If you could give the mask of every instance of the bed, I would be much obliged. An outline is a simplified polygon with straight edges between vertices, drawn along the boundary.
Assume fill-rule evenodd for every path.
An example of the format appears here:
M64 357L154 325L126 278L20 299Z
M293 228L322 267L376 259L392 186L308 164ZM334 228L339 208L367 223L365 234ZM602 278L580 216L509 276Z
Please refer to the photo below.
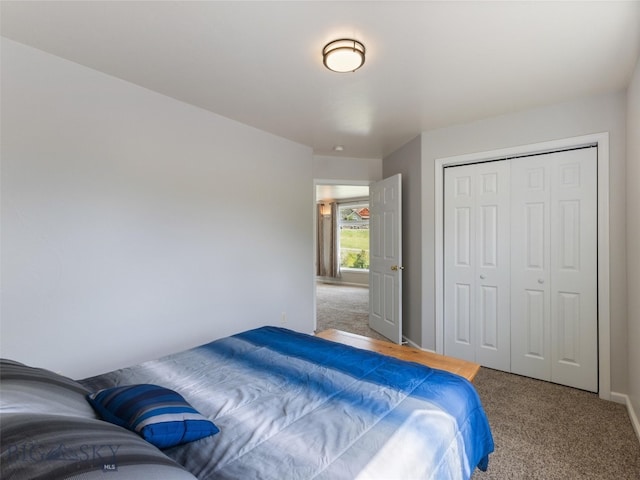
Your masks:
M261 327L155 360L75 382L43 370L8 361L2 364L2 458L2 478L114 478L289 479L469 479L476 468L486 470L494 445L488 421L472 383L457 375L277 327ZM157 448L132 431L103 420L107 414L88 404L86 395L97 397L149 385L176 392L204 421L212 423L216 429L201 438ZM27 376L50 376L41 382L44 387L25 387ZM35 458L30 457L26 445L36 446ZM94 450L99 445L112 447L99 450L97 459ZM45 396L37 393L37 388L49 389ZM66 435L59 438L56 428L61 428ZM61 451L55 459L54 445ZM77 427L91 433L76 433Z

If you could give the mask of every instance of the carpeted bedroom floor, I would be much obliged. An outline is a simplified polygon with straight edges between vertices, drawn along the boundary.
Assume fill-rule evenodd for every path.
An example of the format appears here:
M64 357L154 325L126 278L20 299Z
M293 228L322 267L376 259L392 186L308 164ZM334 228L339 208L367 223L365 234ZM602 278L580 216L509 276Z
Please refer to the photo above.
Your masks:
M570 480L575 479L640 480L640 446L624 405L598 399L596 394L481 367L474 383L483 403L492 428L496 448L490 459L488 472L474 472L473 480L500 479ZM334 328L377 338L384 338L368 327L368 289L359 287L343 287L325 284L317 284L317 331Z
M495 452L491 455L488 472L476 471L472 480L499 479L537 479L544 480L559 479L566 480L570 479L635 480L640 479L640 445L634 431L625 406L612 402L602 400L595 394L571 388L485 368L481 368L474 382L488 416L494 437Z
M332 285L334 284L316 283L317 320L317 332L332 328L384 340L388 340L368 326L369 289L365 287Z

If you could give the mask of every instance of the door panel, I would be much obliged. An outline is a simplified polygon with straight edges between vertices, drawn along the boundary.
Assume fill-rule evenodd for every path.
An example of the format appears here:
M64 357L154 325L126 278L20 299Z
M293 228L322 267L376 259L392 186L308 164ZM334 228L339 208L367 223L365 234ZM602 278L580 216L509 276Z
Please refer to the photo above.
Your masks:
M581 295L561 292L558 294L557 311L557 341L558 361L562 363L568 363L574 366L579 366L579 341L580 319L579 308Z
M497 232L498 228L497 221L497 205L484 205L481 210L481 226L479 238L480 240L480 265L483 267L489 267L496 268L498 263L497 260Z
M470 249L471 245L471 232L470 215L471 209L468 207L455 208L455 227L456 229L454 233L455 249L455 256L454 261L456 266L463 267L471 267L471 253Z
M559 262L559 267L565 270L579 270L579 258L580 248L579 244L580 216L579 210L580 206L578 201L561 201L558 205L560 235L561 243L557 245Z
M550 178L551 174L544 156L512 160L511 177L511 240L511 326L512 330L511 347L511 372L535 378L549 380L551 376L551 358L550 269L550 249L551 241L549 223Z
M494 162L486 164L469 165L445 169L445 354L477 362L493 368L509 369L509 280L508 223L501 219L507 216L509 207L508 198L509 191L508 178L509 164L502 162Z
M471 289L469 284L456 284L455 289L455 311L453 314L455 329L455 343L465 346L471 346Z
M526 306L526 316L525 321L527 329L525 338L527 347L526 351L524 352L525 356L540 360L544 360L545 342L544 330L545 300L545 292L541 290L526 290L525 293L527 301Z
M551 250L552 299L556 302L551 308L552 337L556 338L552 352L552 364L551 381L591 391L598 392L597 321L597 149L590 148L547 155L553 167L551 203L551 218L552 244L558 247Z
M370 271L369 276L369 286L370 302L369 300L370 315L374 315L377 317L382 317L382 303L383 305L381 294L382 290L381 285L381 275L378 273ZM369 255L373 256L372 254Z
M402 216L401 203L401 175L397 174L374 184L370 187L370 284L370 299L369 322L370 327L395 343L401 343L402 333L402 260L401 236L402 230L401 220Z
M475 270L475 282L476 286L474 303L478 314L479 330L477 331L475 361L487 367L503 370L510 370L510 330L509 313L510 291L510 274L509 241L510 233L508 219L510 209L509 200L509 162L489 162L475 165L477 183L476 194L473 202L476 208L476 232L474 245L476 250L477 264Z
M597 211L596 148L553 153L525 159L513 159L511 169L512 197L512 283L511 315L512 321L512 372L597 392Z
M483 348L487 348L497 350L498 344L498 302L497 288L484 286L481 290L481 302L480 309L481 315L480 344Z
M525 234L526 267L530 270L538 270L540 271L544 269L545 245L545 211L545 203L530 202L524 206L526 227Z
M383 221L384 227L383 231L384 239L382 243L384 250L384 258L392 261L396 259L397 255L396 235L397 233L395 230L397 220L395 211L386 211L383 213L384 223ZM387 198L385 201L385 206L390 204L386 202L393 202L393 198Z
M476 320L475 305L475 265L476 249L474 248L476 224L473 220L476 209L473 203L475 182L473 181L475 173L473 166L462 166L452 169L445 169L445 216L444 242L445 246L445 320L444 324L445 354L475 362L475 326Z

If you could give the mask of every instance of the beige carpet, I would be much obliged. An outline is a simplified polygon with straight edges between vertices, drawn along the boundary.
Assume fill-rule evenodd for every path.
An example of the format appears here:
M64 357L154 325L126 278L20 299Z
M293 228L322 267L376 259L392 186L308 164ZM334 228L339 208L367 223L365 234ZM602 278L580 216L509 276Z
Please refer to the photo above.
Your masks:
M585 479L620 480L640 480L640 446L628 416L625 406L599 399L596 394L489 369L482 367L474 382L488 416L497 450L491 455L488 472L475 472L472 480L501 479L562 480ZM318 332L330 327L376 338L384 338L368 327L368 289L318 284L317 289L318 320Z
M600 400L596 394L485 368L481 368L474 382L488 416L492 429L496 448L490 459L489 468L486 473L477 471L473 476L473 480L497 479L537 479L544 480L567 479L640 480L640 445L634 431L625 406L608 401Z
M380 339L387 339L368 326L369 289L365 287L345 286L317 283L316 288L317 318L317 332L332 328Z

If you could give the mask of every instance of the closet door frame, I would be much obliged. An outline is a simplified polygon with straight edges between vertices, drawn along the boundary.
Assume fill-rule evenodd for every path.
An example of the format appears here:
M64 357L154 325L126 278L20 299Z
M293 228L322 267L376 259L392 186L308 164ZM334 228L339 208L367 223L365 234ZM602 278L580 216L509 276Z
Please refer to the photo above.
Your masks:
M594 134L483 152L440 158L435 160L434 182L435 210L435 303L436 353L444 354L444 204L444 168L450 166L492 161L535 154L547 153L560 150L595 145L598 150L598 163L597 167L598 185L597 201L598 215L598 361L599 398L611 401L610 354L610 304L609 273L610 269L609 226L609 132Z

